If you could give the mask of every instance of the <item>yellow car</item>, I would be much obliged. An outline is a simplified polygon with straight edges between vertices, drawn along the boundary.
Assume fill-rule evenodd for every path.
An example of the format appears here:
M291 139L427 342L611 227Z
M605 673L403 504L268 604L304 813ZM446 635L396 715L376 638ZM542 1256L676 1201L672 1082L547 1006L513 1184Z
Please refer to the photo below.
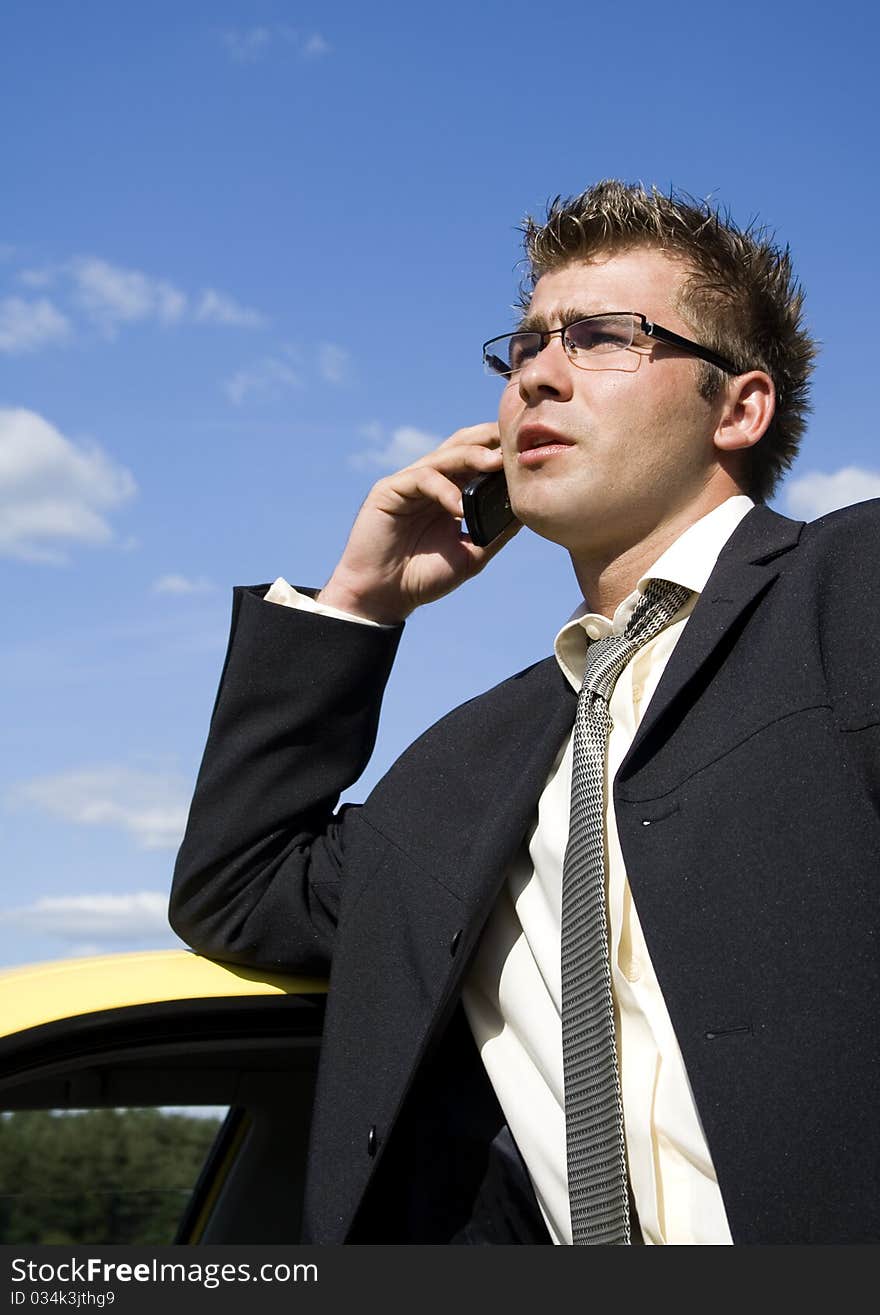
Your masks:
M68 959L0 971L0 1243L295 1243L299 1238L305 1149L326 993L325 981L253 971L175 950Z

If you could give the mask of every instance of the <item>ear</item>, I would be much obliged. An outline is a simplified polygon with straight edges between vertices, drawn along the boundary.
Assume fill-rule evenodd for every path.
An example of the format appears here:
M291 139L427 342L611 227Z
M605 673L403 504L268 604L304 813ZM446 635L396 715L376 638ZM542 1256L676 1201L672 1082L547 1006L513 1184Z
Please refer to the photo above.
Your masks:
M722 409L714 436L714 446L724 451L736 451L751 447L760 440L769 426L775 411L776 397L774 384L769 375L762 371L753 370L731 379L722 395Z

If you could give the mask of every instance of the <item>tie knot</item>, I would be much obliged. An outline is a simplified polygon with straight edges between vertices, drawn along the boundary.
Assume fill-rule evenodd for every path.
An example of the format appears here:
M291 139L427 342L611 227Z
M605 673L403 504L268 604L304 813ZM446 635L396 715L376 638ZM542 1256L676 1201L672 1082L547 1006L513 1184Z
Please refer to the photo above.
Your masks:
M590 644L587 651L586 664L582 690L609 700L617 677L636 651L653 638L669 623L690 595L691 591L685 587L666 580L652 579L648 583L622 634L607 636Z

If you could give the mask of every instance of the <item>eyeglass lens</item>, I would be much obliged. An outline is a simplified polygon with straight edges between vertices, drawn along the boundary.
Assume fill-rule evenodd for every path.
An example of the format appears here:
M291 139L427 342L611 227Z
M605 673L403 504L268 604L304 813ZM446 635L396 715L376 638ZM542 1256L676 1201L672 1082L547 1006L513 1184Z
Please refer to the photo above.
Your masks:
M568 325L563 336L565 350L574 363L583 368L601 368L603 356L632 346L636 328L633 315L605 315L586 318ZM521 369L540 352L546 339L538 332L522 332L512 334L488 344L485 354L486 364L493 372L508 375Z

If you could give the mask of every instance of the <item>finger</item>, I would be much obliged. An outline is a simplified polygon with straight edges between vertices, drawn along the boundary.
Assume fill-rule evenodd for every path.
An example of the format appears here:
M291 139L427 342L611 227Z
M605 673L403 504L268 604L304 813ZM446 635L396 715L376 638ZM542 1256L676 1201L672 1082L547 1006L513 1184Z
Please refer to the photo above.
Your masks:
M452 480L432 466L409 467L382 487L377 485L377 507L391 515L408 515L423 509L425 501L431 502L449 512L450 516L459 519L463 516L460 487Z
M405 469L410 470L427 466L448 475L462 474L494 470L500 468L502 459L500 447L490 447L471 444L446 448L442 447Z
M485 446L496 447L500 446L500 435L497 421L491 421L459 429L437 447L436 451L445 450L452 447L477 443Z
M515 519L489 544L483 547L479 547L472 542L469 535L463 535L461 541L472 561L474 574L485 566L497 553L501 551L522 528L522 523Z

